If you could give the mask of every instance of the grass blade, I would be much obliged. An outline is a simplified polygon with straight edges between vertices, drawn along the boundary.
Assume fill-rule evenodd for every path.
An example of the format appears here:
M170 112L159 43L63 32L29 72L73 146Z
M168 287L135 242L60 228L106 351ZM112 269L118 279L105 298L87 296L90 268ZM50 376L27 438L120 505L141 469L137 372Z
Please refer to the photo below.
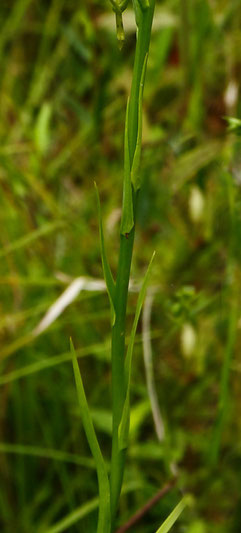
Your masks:
M75 351L72 340L70 340L71 351L72 357L75 380L82 420L88 442L96 464L99 488L99 515L97 533L110 533L110 496L109 481L106 467L99 445L89 410L81 376Z
M19 0L13 4L10 10L9 9L10 14L4 26L1 26L0 45L0 57L7 42L15 37L21 23L22 18L27 9L29 4L30 4L31 0Z
M61 533L64 531L69 530L70 527L93 511L98 508L98 498L94 498L96 499L91 500L75 510L68 515L64 518L46 530L39 529L41 533Z
M67 530L76 523L83 518L93 511L98 507L98 498L95 498L79 507L59 521L51 526L47 530L45 527L44 531L41 527L38 531L38 533L61 533ZM130 492L134 492L139 489L143 488L139 482L129 482L128 484L123 486L123 494L127 494Z
M98 210L100 239L101 255L103 272L109 298L111 309L111 322L113 327L115 321L115 310L114 305L115 289L115 285L112 274L107 257L105 247L103 228L101 211L100 198L96 182L95 185L97 200Z
M8 454L28 456L33 457L69 463L88 468L93 469L94 465L93 459L89 459L88 457L82 457L76 454L66 452L59 450L36 446L21 444L18 443L16 444L0 442L0 454Z
M130 415L130 386L131 378L132 358L136 331L141 311L145 296L148 281L153 260L154 260L155 252L154 252L145 275L141 289L138 298L134 320L132 328L126 357L125 368L126 390L126 394L122 416L119 427L119 446L120 450L127 448L128 442L129 429Z
M46 359L42 358L38 362L31 363L22 367L4 374L0 376L0 386L25 378L31 375L63 364L70 361L72 357L69 351ZM105 361L109 361L108 354L110 350L109 342L90 345L82 348L76 351L77 357L93 356L98 357ZM161 337L160 330L152 331L151 338L155 339ZM33 340L33 337L25 336L26 342L22 342L21 346L24 346ZM13 344L10 345L11 349L7 355L10 355L15 352ZM141 338L138 334L136 337L136 342L141 342ZM4 352L4 358L7 354Z
M33 231L13 242L8 245L0 250L0 258L4 257L10 253L14 252L29 245L36 240L49 234L53 232L63 226L64 226L64 221L55 221L57 222L48 223L43 225L39 228Z
M174 524L190 501L190 495L185 495L182 499L173 510L165 521L157 531L156 533L168 533Z

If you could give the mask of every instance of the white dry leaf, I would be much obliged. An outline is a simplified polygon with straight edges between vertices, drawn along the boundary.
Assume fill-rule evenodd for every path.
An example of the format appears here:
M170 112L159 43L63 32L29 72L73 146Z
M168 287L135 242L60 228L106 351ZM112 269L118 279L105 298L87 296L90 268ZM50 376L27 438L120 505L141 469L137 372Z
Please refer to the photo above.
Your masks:
M40 334L50 326L76 298L82 290L93 291L106 291L106 286L104 280L89 280L84 277L79 277L74 279L70 284L51 306L49 308L46 313L42 319L33 331L33 335L36 336Z
M46 330L64 311L73 301L77 298L81 291L100 292L106 292L106 284L104 280L100 279L92 279L84 277L78 277L73 280L59 297L55 301L49 308L39 323L34 329L31 334L34 337L38 336ZM139 292L139 285L130 281L129 289L133 292ZM63 280L69 279L68 277L61 273L61 278ZM59 280L60 279L60 275L58 275Z

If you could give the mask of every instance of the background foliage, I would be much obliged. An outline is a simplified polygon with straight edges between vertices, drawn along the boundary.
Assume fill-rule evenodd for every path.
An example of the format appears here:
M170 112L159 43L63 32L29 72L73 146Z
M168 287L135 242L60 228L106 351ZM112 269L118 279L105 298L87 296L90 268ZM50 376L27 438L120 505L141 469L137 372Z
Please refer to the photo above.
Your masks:
M0 511L1 531L8 533L52 533L65 530L94 532L96 519L96 477L80 419L69 352L69 336L73 338L81 359L80 363L90 404L105 456L109 457L111 424L110 401L110 322L107 296L103 291L83 290L51 326L42 332L36 327L51 305L75 278L102 279L94 180L98 185L102 201L105 231L112 269L116 270L123 172L123 138L125 107L131 78L135 40L135 26L131 9L124 14L126 40L122 52L117 47L113 14L107 0L68 0L2 0L0 6L0 87L1 109L0 132L0 286L1 392L0 415ZM144 98L142 176L143 186L139 203L138 227L132 274L133 280L140 281L154 249L157 253L152 272L153 301L151 331L155 384L165 427L165 440L159 443L156 435L147 394L140 325L136 344L132 394L133 414L124 493L121 500L120 524L169 480L171 463L177 468L178 484L149 514L135 530L141 533L154 532L180 498L180 489L188 489L195 497L195 507L186 511L173 529L176 533L240 532L240 500L241 431L240 418L240 326L241 199L240 142L237 134L228 131L225 116L240 116L241 33L241 10L239 0L165 0L157 3ZM129 313L132 317L137 297L133 292L130 297Z

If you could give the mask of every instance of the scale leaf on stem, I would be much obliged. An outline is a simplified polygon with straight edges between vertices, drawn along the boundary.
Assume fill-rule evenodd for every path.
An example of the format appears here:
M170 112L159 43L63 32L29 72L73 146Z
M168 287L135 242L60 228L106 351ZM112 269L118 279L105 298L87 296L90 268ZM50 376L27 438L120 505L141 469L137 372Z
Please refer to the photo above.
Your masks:
M133 200L132 193L131 176L130 163L129 142L128 138L129 124L129 99L128 97L126 112L125 130L124 149L124 173L123 196L123 203L121 223L121 227L120 231L122 235L129 234L134 225Z
M109 264L106 253L105 247L103 227L102 220L101 208L99 194L97 184L95 183L96 194L97 198L99 226L100 241L101 255L103 272L109 298L111 310L111 322L112 326L114 325L116 316L115 315L115 308L114 304L115 292L115 285L111 270Z

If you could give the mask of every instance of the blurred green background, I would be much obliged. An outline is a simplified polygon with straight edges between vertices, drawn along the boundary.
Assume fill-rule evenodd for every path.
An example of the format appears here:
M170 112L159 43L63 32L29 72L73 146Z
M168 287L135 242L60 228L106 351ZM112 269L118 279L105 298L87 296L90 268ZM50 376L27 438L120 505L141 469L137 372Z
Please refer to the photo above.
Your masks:
M114 15L107 0L1 0L0 9L0 323L1 360L0 445L0 524L3 533L57 533L62 531L95 533L97 484L95 471L80 419L69 353L69 336L73 339L81 359L80 365L93 417L105 456L109 459L111 426L110 321L107 297L103 289L94 180L98 184L102 203L104 227L111 266L116 272L123 172L123 137L125 110L131 79L135 46L135 25L132 7L124 15L126 39L122 52L117 47ZM173 533L239 533L241 529L241 429L240 411L241 391L240 331L241 247L241 145L238 131L229 131L225 117L240 117L241 51L241 0L165 0L157 2L144 96L143 127L142 182L132 276L134 282L140 283L153 251L157 251L149 292L151 326L139 325L134 357L131 434L119 520L122 524L167 482L174 467L178 478L177 486L149 512L132 532L153 533L180 499L180 489L191 491L195 499L195 505L185 512L173 528ZM161 443L156 433L147 391L142 342L143 326L151 341L156 392L165 428L165 439ZM76 297L47 328L41 321L50 307L76 278L82 278L75 283ZM128 332L135 308L136 293L130 293Z

